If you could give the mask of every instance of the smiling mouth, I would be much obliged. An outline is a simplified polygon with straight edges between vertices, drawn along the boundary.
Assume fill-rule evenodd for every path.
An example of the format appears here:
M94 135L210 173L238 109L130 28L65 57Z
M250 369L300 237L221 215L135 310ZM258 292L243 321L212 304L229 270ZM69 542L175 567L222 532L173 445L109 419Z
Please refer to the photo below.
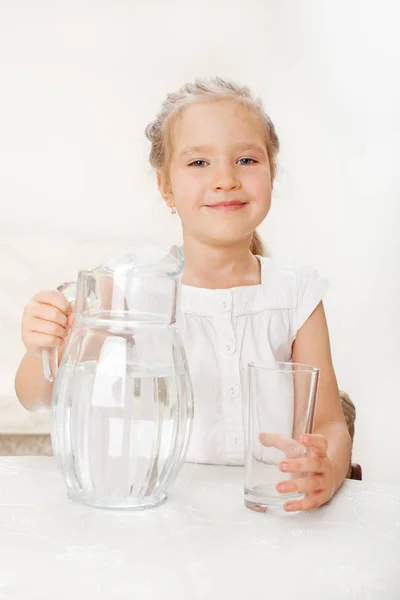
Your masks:
M237 201L233 201L227 202L229 201L225 202L221 202L216 204L210 205L205 205L209 208L213 210L225 211L234 211L242 209L247 203L245 202Z

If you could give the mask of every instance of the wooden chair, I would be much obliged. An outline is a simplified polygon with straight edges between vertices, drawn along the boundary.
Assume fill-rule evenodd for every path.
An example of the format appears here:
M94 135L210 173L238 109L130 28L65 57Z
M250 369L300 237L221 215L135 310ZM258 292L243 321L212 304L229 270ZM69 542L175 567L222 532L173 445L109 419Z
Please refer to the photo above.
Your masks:
M356 411L355 406L346 392L340 390L340 395L342 404L342 408L346 421L351 438L353 444L354 436L354 426L356 415ZM362 470L361 465L351 462L347 473L346 478L357 480L362 480Z

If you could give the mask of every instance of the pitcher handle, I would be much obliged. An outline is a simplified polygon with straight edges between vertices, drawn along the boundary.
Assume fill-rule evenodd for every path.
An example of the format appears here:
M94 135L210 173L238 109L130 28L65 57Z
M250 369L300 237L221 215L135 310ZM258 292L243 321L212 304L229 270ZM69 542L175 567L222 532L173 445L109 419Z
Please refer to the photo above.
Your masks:
M42 348L41 355L42 353L42 362L44 377L46 381L54 382L58 371L59 350L57 346L53 348ZM69 302L73 302L75 300L76 290L76 282L65 282L57 287L57 290L63 293Z

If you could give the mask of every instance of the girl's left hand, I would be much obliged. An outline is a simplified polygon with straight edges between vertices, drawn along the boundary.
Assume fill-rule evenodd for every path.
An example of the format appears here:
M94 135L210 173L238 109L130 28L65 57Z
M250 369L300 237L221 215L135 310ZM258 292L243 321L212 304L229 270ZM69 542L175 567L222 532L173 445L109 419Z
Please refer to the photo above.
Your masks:
M335 485L332 464L327 455L328 441L325 436L318 434L307 434L300 437L300 443L306 448L307 456L300 458L292 459L288 458L281 462L279 466L281 471L288 473L305 473L304 477L281 482L276 485L277 491L283 493L294 492L307 494L304 499L297 501L291 501L284 504L284 509L289 512L308 510L319 507L329 501L335 493Z

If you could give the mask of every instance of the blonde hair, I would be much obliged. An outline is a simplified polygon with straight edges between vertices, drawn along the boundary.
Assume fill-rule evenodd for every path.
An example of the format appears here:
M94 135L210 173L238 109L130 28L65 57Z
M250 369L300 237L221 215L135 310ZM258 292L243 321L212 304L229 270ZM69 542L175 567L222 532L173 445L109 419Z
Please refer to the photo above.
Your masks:
M149 159L151 166L159 172L167 167L169 157L168 152L169 148L170 128L172 122L182 111L185 107L192 103L231 99L253 108L261 118L264 125L267 151L270 164L272 183L276 175L276 158L279 151L279 141L273 124L263 107L261 100L254 98L249 88L221 78L217 77L214 78L200 78L186 84L176 92L168 95L155 119L146 128L145 132L146 136L151 143L151 149ZM259 255L265 255L266 251L258 232L254 231L250 247L251 253Z

